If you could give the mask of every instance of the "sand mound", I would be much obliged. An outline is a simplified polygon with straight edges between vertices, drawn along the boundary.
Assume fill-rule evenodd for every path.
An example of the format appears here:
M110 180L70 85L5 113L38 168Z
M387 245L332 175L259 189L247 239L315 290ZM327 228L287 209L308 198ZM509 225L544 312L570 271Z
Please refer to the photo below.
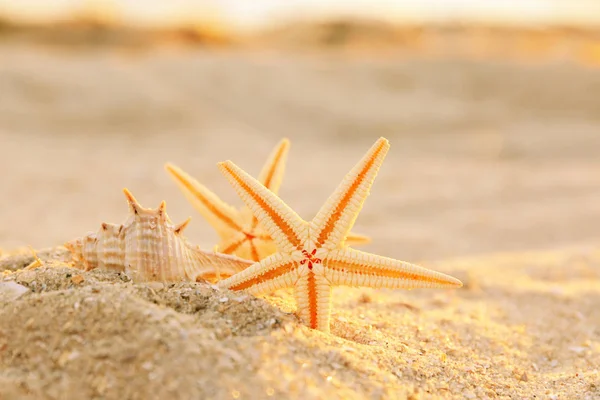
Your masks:
M264 300L243 294L221 291L208 284L134 284L126 275L96 271L84 272L66 267L63 249L40 252L44 267L7 273L3 278L5 297L0 296L0 398L127 398L138 399L161 398L516 398L597 398L600 394L600 252L589 250L503 255L467 260L455 260L426 265L458 276L467 283L464 289L453 291L379 291L339 288L335 290L332 335L309 330L296 321L291 293L281 292ZM2 267L15 271L34 259L26 253L6 256L0 260ZM16 293L5 286L23 285L28 290Z

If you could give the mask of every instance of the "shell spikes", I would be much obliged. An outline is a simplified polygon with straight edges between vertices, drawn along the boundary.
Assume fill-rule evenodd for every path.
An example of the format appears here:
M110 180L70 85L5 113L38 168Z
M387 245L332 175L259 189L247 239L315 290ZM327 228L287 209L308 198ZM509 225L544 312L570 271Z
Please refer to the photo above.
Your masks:
M181 234L190 221L190 218L179 224L173 224L166 212L166 203L162 201L157 209L147 209L141 206L129 190L123 189L130 209L130 215L122 225L103 223L97 233L90 233L83 237L68 242L64 245L71 253L73 266L87 270L96 268L124 272L131 276L134 281L153 281L172 282L205 280L214 281L228 277L248 267L252 262L230 255L202 251L196 246L190 245Z

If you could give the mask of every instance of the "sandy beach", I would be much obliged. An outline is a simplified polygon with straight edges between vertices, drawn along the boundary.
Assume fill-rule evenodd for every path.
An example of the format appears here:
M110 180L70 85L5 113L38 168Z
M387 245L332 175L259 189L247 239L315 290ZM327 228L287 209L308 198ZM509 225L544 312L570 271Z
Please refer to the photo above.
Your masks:
M263 51L162 48L141 52L124 49L72 50L11 43L0 43L0 199L0 271L7 269L1 284L22 284L28 291L0 290L0 344L0 399L104 398L109 399L187 398L502 399L594 399L600 397L600 234L600 129L600 70L559 63L541 65L418 59ZM210 226L195 212L163 169L166 162L176 163L233 205L242 204L215 165L229 158L252 174L257 174L273 146L285 136L292 144L280 196L303 217L311 219L345 174L380 135L390 139L391 149L353 230L373 238L366 251L416 263L458 277L466 284L462 289L398 291L335 288L331 335L309 330L296 320L292 292L282 291L264 299L215 289L206 283L169 285L132 283L126 275L97 271L85 272L68 267L62 243L98 229L102 222L122 223L128 211L121 189L127 186L144 206L155 207L166 199L168 213L176 223L193 216L186 237L210 250L218 239ZM36 270L21 270L34 260L27 246L34 246L44 264Z
M457 259L426 265L462 278L465 288L453 291L390 291L335 288L332 333L324 334L299 324L294 314L293 296L285 290L263 300L237 292L219 291L207 284L152 285L131 283L125 275L105 272L83 272L60 265L61 251L40 255L48 260L41 269L8 274L4 282L15 282L32 290L16 299L2 299L0 334L0 398L219 398L309 398L360 399L517 398L594 399L600 395L600 344L598 339L600 288L600 253L597 249L580 248L559 252L516 253ZM32 261L32 257L24 256L2 266L12 268Z

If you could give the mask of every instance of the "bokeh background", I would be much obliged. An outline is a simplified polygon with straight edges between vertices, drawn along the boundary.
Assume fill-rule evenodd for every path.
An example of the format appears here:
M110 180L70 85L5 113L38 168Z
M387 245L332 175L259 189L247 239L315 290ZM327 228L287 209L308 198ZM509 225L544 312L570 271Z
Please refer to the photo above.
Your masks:
M100 222L123 222L128 212L121 188L128 187L145 207L156 207L163 198L173 221L194 217L187 234L189 240L210 249L217 239L209 225L195 212L163 169L164 162L176 163L233 205L242 205L214 164L229 158L256 176L272 147L284 136L293 142L280 197L309 220L352 166L379 136L387 137L393 145L354 230L374 238L368 249L388 256L415 261L489 253L600 243L600 4L596 1L535 0L474 2L466 0L408 1L168 1L0 0L0 247L6 249L29 245L39 248L55 246L100 227Z

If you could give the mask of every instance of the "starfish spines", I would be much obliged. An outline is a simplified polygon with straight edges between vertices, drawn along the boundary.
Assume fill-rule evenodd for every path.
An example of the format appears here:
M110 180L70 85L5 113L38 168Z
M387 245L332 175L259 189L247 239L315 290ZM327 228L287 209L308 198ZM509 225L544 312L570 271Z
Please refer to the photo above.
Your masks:
M389 141L381 137L369 150L365 155L346 176L336 190L329 198L313 220L311 227L317 232L316 239L317 245L331 249L337 248L350 231L362 207L374 180L389 148Z
M463 285L460 281L448 275L420 267L410 263L352 249L347 248L333 251L323 261L326 277L333 285L362 286L375 288L404 289L427 288L455 288Z
M232 231L237 231L241 230L240 225L236 218L237 212L233 207L224 202L214 193L175 165L170 164L166 164L165 168L184 194L187 199L193 206L213 227L217 232L221 238L228 237Z
M306 223L292 210L272 192L265 187L230 161L218 163L220 169L234 187L242 199L258 219L261 224L274 241L278 249L289 253L300 246L304 238L306 229L305 230Z

